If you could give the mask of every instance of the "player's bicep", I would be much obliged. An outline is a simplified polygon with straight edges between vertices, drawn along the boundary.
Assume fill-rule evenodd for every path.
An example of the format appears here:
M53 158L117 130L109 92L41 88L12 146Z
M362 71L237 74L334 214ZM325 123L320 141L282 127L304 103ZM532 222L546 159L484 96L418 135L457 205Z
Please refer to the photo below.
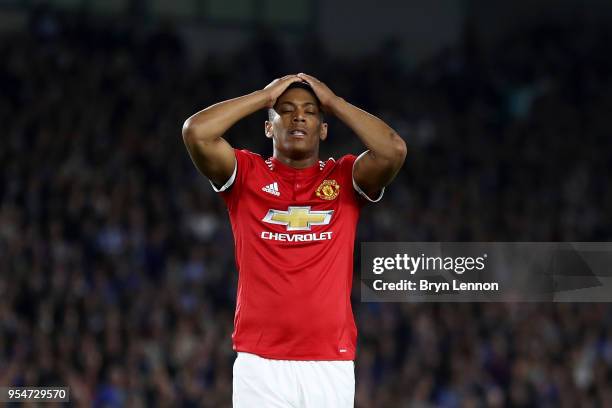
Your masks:
M193 163L201 173L217 186L222 186L233 176L236 166L236 159L234 150L228 142L221 137L208 141L201 140L185 135L183 139Z
M357 191L366 195L372 201L378 201L384 188L393 180L399 170L383 161L377 159L372 152L366 151L357 158L353 166L353 178L354 186Z

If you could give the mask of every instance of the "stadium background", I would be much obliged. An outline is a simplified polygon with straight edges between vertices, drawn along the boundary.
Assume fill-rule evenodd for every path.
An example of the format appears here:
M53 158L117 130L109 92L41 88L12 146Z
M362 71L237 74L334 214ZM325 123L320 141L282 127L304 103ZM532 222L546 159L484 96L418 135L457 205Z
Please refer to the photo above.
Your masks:
M383 2L242 0L234 2L92 0L0 1L0 385L69 385L74 406L120 407L171 406L229 406L231 398L231 335L236 281L231 232L223 205L193 166L181 141L180 128L186 117L209 104L259 89L281 74L302 71L319 77L341 96L386 120L406 141L410 149L406 164L381 203L365 210L359 228L359 241L610 241L612 233L612 192L609 180L612 163L610 113L612 109L611 3L603 1L488 2L479 0ZM612 308L607 304L361 304L356 273L354 307L360 333L357 363L357 407L612 406ZM264 112L244 120L228 133L231 143L267 155L272 149L263 134ZM323 147L323 157L362 150L357 138L331 117L330 137Z

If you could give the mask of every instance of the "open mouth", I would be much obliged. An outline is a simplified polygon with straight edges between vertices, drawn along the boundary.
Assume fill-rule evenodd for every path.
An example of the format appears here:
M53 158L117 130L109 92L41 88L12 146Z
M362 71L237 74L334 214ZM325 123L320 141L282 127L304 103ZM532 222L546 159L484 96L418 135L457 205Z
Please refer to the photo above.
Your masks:
M296 129L290 131L289 134L294 137L302 138L306 136L306 132L302 130Z

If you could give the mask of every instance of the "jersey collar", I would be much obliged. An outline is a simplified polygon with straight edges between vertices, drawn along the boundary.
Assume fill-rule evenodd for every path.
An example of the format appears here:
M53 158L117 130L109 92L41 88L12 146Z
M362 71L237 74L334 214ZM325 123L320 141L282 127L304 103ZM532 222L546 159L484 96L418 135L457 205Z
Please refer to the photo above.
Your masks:
M272 156L268 161L272 164L271 169L276 172L283 175L292 176L312 176L319 173L321 167L319 159L311 166L301 169L294 168L287 165Z

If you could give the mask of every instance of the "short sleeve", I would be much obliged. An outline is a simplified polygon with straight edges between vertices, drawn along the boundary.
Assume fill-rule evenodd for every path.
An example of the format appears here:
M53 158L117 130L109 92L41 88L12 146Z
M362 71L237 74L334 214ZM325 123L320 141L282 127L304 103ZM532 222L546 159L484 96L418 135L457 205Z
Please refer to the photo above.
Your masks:
M243 188L246 176L252 167L255 159L258 155L247 150L234 149L236 161L233 173L232 175L223 186L219 187L215 186L211 181L212 188L221 195L230 210L237 198L240 194Z
M358 160L368 152L367 150L354 159L351 168L351 178L353 187L356 192L363 198L368 201L372 203L376 203L380 201L384 195L385 187L382 188L380 192L376 198L372 198L367 195L360 187L356 182L354 178L354 167L357 160Z
M233 172L231 176L224 185L218 188L216 186L211 179L209 181L214 191L218 193L224 192L230 188L234 183L236 177L238 165L238 161L236 160Z

